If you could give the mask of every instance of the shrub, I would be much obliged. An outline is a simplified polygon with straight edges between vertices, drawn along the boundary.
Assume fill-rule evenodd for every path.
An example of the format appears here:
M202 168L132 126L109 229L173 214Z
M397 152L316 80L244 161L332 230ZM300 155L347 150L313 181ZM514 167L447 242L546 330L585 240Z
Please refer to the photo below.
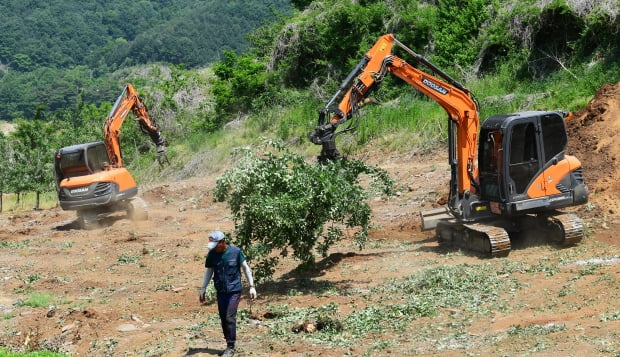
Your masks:
M313 249L325 257L330 246L344 237L344 228L351 228L356 242L360 249L364 246L370 224L371 211L366 202L367 191L359 185L361 173L371 177L371 186L381 188L385 194L391 193L393 182L384 170L366 165L360 161L343 159L323 165L309 164L300 155L287 150L281 142L267 141L263 145L272 147L259 156L250 148L239 148L233 151L233 160L237 164L218 178L214 194L215 201L227 201L234 215L236 238L232 241L243 249L249 260L255 261L255 274L258 280L271 277L279 258L271 254L273 250L279 250L279 256L286 256L291 249L293 256L303 264L312 264L314 260Z

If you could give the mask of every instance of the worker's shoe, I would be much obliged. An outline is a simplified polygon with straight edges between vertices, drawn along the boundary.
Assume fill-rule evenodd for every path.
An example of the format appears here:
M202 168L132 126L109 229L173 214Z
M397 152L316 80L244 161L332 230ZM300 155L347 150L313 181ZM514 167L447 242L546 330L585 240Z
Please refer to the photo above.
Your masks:
M235 353L235 348L233 347L227 347L226 350L219 356L226 357L232 357Z

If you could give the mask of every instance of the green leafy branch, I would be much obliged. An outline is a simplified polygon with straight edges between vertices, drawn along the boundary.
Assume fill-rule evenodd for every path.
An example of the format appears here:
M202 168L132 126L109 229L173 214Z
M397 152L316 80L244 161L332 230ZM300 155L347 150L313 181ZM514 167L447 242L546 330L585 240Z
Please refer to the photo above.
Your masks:
M287 256L292 250L292 256L303 264L314 264L315 251L325 257L329 248L345 236L345 232L352 231L357 245L362 250L366 241L370 225L371 211L367 203L367 190L360 185L360 176L364 174L370 177L370 186L380 187L384 194L391 194L393 181L383 169L365 165L362 161L344 159L324 165L309 164L301 155L289 151L280 141L265 141L262 147L264 151L259 156L250 146L233 150L233 161L237 163L217 180L214 196L215 200L229 203L234 218L236 236L234 243L242 248L249 259L253 261L255 274L258 280L272 277L280 256ZM272 254L275 250L280 254Z

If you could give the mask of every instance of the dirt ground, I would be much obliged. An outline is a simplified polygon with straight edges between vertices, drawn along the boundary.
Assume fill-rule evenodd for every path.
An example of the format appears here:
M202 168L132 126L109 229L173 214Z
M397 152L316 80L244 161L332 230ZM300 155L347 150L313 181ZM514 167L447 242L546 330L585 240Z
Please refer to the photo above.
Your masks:
M573 210L584 218L588 234L577 247L559 248L545 243L515 244L508 258L488 259L439 248L431 232L420 231L419 211L435 206L445 192L449 175L445 153L426 155L384 155L374 152L359 158L388 170L396 182L397 195L388 199L376 197L369 200L376 228L372 230L369 245L361 251L347 240L333 247L328 258L319 261L314 272L297 273L294 260L280 263L275 281L258 285L259 299L251 305L246 297L239 307L247 318L239 318L239 356L339 356L386 355L469 356L620 356L620 241L615 230L620 228L619 204L616 198L620 193L620 144L615 140L620 129L620 83L603 86L586 108L578 112L568 121L570 150L581 160L590 193L590 203ZM0 214L0 345L22 350L43 348L70 353L74 356L217 356L225 346L218 323L215 302L201 306L198 301L208 232L218 229L230 232L234 226L227 205L213 202L212 191L219 173L213 171L195 178L141 188L149 207L149 221L133 222L121 215L106 220L101 228L88 231L77 229L74 213L56 209ZM273 331L270 312L276 306L307 308L337 303L342 317L365 306L369 302L351 291L366 292L392 279L398 279L432 267L451 265L484 266L500 271L507 266L529 267L500 275L519 286L505 298L509 305L503 310L459 319L460 310L440 311L437 316L416 319L405 325L397 336L388 336L379 329L366 333L348 343L322 343L309 332L283 335ZM28 307L23 302L32 293L53 295L53 307ZM321 293L316 289L327 284L339 293ZM286 330L293 329L298 321L291 321Z

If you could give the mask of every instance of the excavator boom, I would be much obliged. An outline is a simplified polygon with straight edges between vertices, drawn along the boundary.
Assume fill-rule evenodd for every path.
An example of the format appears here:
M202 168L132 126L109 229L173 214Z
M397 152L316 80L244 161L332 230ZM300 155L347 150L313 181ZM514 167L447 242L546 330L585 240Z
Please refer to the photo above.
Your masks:
M335 136L355 128L351 126L339 131L338 127L354 119L358 113L359 107L367 102L370 94L378 89L384 77L389 73L395 75L434 100L445 109L452 123L449 134L452 139L450 163L453 168L453 196L462 195L474 189L477 172L475 161L477 150L477 137L479 129L479 116L477 104L467 89L433 64L404 45L391 34L386 34L381 37L365 55L356 67L343 82L338 91L327 104L325 108L319 110L319 125L308 135L313 143L324 145L319 160L327 160L336 158L340 155L335 147ZM429 74L411 65L402 59L392 54L393 45L397 45L411 55L421 64L441 78ZM333 109L333 102L344 93L337 107ZM325 117L330 113L334 113L328 122Z
M110 157L110 163L111 167L123 167L120 143L121 127L128 114L132 111L142 130L148 134L153 142L156 146L156 150L159 156L165 155L165 147L167 144L155 122L150 116L146 107L135 89L131 84L127 83L124 89L116 101L105 121L104 130L104 141Z

